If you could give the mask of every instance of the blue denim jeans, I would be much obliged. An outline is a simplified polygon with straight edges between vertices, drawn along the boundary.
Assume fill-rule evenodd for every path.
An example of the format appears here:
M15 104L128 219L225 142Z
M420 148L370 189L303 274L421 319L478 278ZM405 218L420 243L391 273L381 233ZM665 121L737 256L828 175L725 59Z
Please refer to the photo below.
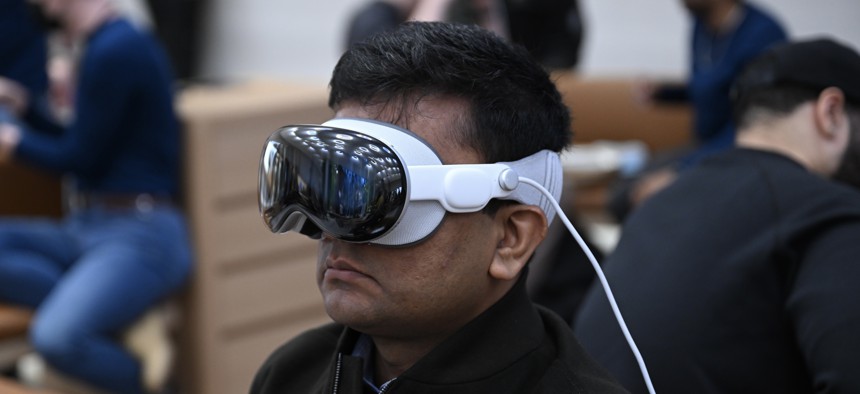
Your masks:
M60 222L34 219L0 219L0 300L27 306L37 310L30 332L31 343L39 354L57 370L112 392L133 393L142 391L140 364L117 340L118 334L144 312L181 286L191 271L192 254L184 218L178 210L170 207L158 207L147 211L92 208L72 214Z

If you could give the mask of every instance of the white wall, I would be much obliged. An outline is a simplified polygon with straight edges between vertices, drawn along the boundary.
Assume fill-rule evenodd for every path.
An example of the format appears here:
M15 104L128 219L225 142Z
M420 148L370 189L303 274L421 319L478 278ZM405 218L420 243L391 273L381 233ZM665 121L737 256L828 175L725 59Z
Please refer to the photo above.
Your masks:
M326 83L333 67L342 51L345 28L349 17L365 0L209 0L209 12L207 24L204 31L204 44L202 64L202 75L207 78L234 80L252 77L275 77L296 80L317 80Z
M582 0L583 10L589 23L581 71L588 75L681 75L685 73L690 22L680 0L648 0L642 1L620 0ZM825 34L833 36L860 51L860 0L751 0L756 4L768 11L780 21L794 39Z
M342 50L345 25L353 11L368 0L211 0L202 71L205 77L230 81L258 77L263 77L326 83L333 67ZM587 24L580 71L585 75L625 75L680 76L684 74L689 22L679 0L580 0ZM781 20L794 38L828 33L856 48L860 48L860 0L753 0L759 5L769 10Z

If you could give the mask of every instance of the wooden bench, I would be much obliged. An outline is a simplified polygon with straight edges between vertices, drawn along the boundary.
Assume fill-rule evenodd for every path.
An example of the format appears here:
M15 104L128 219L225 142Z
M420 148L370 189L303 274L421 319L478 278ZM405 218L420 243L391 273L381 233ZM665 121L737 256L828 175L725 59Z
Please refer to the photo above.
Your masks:
M13 366L17 359L22 355L29 351L30 347L27 341L27 333L33 313L29 310L5 304L0 304L0 369L7 369ZM6 392L0 389L1 394Z
M587 143L602 140L619 141L636 140L644 142L653 152L677 148L690 143L692 119L690 107L682 104L656 104L646 105L635 101L633 92L636 81L632 78L617 77L609 78L581 78L572 73L565 72L552 75L565 103L571 108L574 143Z
M4 304L0 304L0 340L25 335L29 326L30 320L32 316L32 312L26 309Z
M7 394L61 394L54 391L39 389L29 388L22 385L8 378L0 377L0 393Z

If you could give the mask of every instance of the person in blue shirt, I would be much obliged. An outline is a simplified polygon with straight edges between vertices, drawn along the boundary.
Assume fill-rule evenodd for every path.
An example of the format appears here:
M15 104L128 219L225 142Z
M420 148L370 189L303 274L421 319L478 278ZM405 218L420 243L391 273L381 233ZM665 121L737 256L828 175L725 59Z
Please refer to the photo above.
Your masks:
M692 107L693 116L692 135L692 148L654 162L633 179L622 183L613 194L610 202L611 210L619 220L623 220L629 212L643 201L672 182L677 174L705 157L732 147L734 143L735 127L731 120L730 85L746 64L769 47L787 40L787 33L777 20L760 8L740 0L683 0L684 5L693 17L693 28L690 43L690 72L688 82L682 86L668 84L643 86L640 93L645 99L660 102L688 102Z
M734 144L735 126L731 120L731 108L729 90L732 82L746 64L772 45L787 40L786 32L775 19L756 6L736 0L683 0L694 17L694 23L691 47L691 72L687 90L694 114L694 137L700 148L684 161L693 161L710 152L727 149Z
M28 123L7 123L0 126L0 162L15 161L68 176L73 180L70 213L60 221L4 218L0 223L0 300L34 308L37 312L29 334L35 350L56 370L110 392L134 393L143 391L141 364L114 338L144 312L167 297L184 283L191 271L191 250L184 217L174 202L180 190L180 127L174 108L171 71L167 59L154 39L117 16L109 0L45 0L38 2L47 17L57 19L71 38L83 42L85 49L79 61L74 102L74 119L59 133L47 132Z

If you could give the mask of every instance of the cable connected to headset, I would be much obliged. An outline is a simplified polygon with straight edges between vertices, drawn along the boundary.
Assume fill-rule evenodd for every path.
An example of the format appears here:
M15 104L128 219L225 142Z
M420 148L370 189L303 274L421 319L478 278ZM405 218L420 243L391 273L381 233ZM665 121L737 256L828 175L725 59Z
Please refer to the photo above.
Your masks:
M608 282L602 270L593 254L552 195L543 185L531 179L519 176L518 180L535 188L547 197L560 218L563 222L580 247L585 253L593 267L608 299L612 310L627 342L637 362L642 375L650 394L656 394L643 358L622 316Z

